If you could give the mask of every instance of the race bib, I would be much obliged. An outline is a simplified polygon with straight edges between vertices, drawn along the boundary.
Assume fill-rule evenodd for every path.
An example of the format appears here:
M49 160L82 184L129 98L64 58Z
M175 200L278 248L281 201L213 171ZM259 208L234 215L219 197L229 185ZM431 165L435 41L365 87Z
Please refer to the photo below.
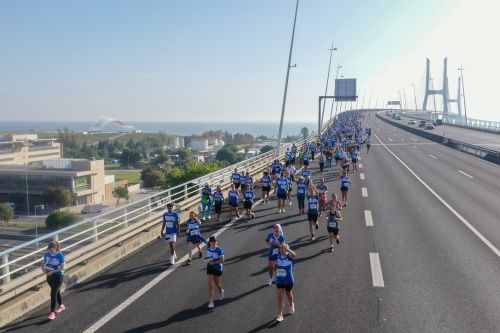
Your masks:
M331 228L337 228L338 226L337 222L334 222L332 221L328 223L328 226Z
M316 209L317 208L317 204L311 204L308 206L312 209Z
M192 229L194 230L190 230L190 235L192 236L199 235L199 230L197 229Z
M173 222L167 222L166 225L167 228L173 228Z
M276 271L276 277L286 277L287 275L286 270L281 268L278 268Z
M277 255L279 250L278 248L274 248L272 251L272 255Z

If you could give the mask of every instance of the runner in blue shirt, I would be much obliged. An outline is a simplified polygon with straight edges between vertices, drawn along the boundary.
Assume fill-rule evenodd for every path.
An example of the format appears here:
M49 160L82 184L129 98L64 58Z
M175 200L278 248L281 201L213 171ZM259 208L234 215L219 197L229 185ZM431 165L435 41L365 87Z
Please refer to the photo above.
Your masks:
M283 233L282 228L280 224L275 224L273 228L273 232L268 235L265 240L265 243L268 248L268 268L269 278L267 282L268 285L271 285L273 281L273 276L275 268L275 264L276 258L279 252L279 246L285 242L285 237Z
M297 184L297 195L299 211L300 216L305 214L305 210L304 209L305 207L304 202L306 197L307 189L307 185L304 181L304 177L300 176L298 181Z
M218 288L219 293L218 296L218 300L223 300L224 296L224 289L222 288L222 284L221 277L223 272L224 254L223 249L219 247L216 236L211 236L209 239L207 249L207 259L206 257L207 265L208 287L209 294L208 301L208 308L213 310L214 306L214 286Z
M46 278L51 290L50 294L51 298L51 311L48 317L49 321L56 318L56 314L66 309L62 302L60 289L63 283L65 267L65 258L62 252L60 252L60 247L59 243L55 241L51 241L48 245L48 250L45 254L42 261L41 268L46 277ZM56 308L56 302L59 304Z
M284 213L285 211L284 207L285 205L285 201L287 197L288 190L289 184L288 186L288 181L281 173L281 177L277 179L276 184L277 191L276 189L276 191L278 199L278 207L279 209L278 213Z
M169 242L171 256L170 257L170 262L173 266L177 257L175 249L176 241L180 231L179 224L180 219L178 214L172 210L173 208L173 204L168 202L167 207L167 212L163 214L163 223L161 231L161 238L165 237L165 240Z
M285 177L284 177L288 182L287 199L290 206L292 205L291 198L292 191L293 187L293 179L288 171L285 171Z
M233 213L239 218L240 217L239 212L239 208L238 210L239 204L240 195L238 191L238 189L237 191L234 184L233 184L228 192L229 215L229 219L228 222L232 221Z
M231 180L235 186L235 187L237 190L240 186L240 173L239 173L237 168L235 168L234 171L231 176Z
M263 176L261 180L262 190L262 197L263 199L262 204L267 204L269 201L269 194L271 189L272 179L271 177L267 171L263 171Z
M252 188L253 187L248 187L246 191L244 193L244 206L246 213L247 218L247 222L249 222L250 218L255 218L255 216L253 212L252 213L252 208L255 196L255 194Z
M333 252L334 250L334 240L336 240L337 244L339 244L339 240L338 233L339 233L340 221L342 221L342 217L341 213L338 209L335 204L331 205L329 213L328 213L326 218L327 230L329 235L330 245L330 251Z
M357 149L353 149L351 153L351 159L353 167L353 168L352 172L356 172L358 171L357 164L359 157L359 151Z
M305 183L306 181L307 186L309 186L311 179L311 171L309 170L307 165L304 165L304 167L302 171L301 170L301 174L304 178Z
M215 192L213 193L214 207L215 211L217 215L217 221L220 222L221 220L222 205L224 201L224 195L222 191L220 186L217 186L217 188Z
M189 214L189 219L186 224L187 228L186 235L187 233L188 254L188 258L187 265L191 264L192 256L192 245L195 244L198 250L200 259L202 255L200 244L206 240L201 236L201 222L196 216L195 212L191 211Z
M294 300L292 291L294 284L294 272L293 274L294 258L296 257L296 253L289 248L288 244L282 243L279 249L279 253L276 259L275 267L276 271L276 283L278 294L277 293L278 303L278 311L277 322L283 321L284 295L286 293L289 303L290 314L294 314L295 312Z
M341 185L341 189L343 206L346 207L348 199L347 200L348 194L348 190L351 183L347 172L344 172L340 178Z
M309 228L311 236L311 240L315 240L314 229L314 228L318 229L319 204L319 198L317 194L318 192L316 188L311 184L309 188L309 194L307 198L308 200L307 205L308 203L308 212L307 212L309 224Z
M241 193L243 194L245 192L247 184L246 181L246 175L245 171L241 171L240 176L240 183Z
M252 189L254 184L253 178L247 170L245 178L246 189Z

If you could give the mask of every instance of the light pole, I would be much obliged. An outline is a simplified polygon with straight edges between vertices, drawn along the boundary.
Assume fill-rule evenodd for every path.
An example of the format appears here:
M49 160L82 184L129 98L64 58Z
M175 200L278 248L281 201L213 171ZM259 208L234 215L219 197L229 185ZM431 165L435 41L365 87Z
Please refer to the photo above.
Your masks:
M333 52L337 50L337 48L335 48L333 42L332 45L331 49L328 49L329 52L330 50L329 67L328 65L327 79L326 81L325 94L323 95L327 96L328 87L329 83L329 78L330 74L331 64ZM323 108L321 117L320 121L321 127L324 121L324 116L326 101L326 97L323 101Z
M280 122L278 137L278 143L277 148L275 154L276 157L279 157L279 155L281 144L282 130L286 103L288 84L291 65L291 61L294 41L295 28L299 2L299 0L297 0L296 5L294 19L292 34L290 46L289 57L288 61L286 78L284 92Z
M416 111L418 110L417 101L416 95L415 84L412 84L414 96L415 110Z
M36 217L37 217L37 208L39 208L43 211L45 207L43 206L45 205L41 204L39 205L35 205L34 209L35 211L35 239L39 238L38 237L37 227L38 225L38 221ZM38 246L38 241L36 244L37 248Z
M459 70L461 74L462 88L462 93L464 105L465 124L466 126L468 125L467 114L466 105L465 90L464 85L463 70L464 70L462 65L456 70Z
M29 194L28 177L28 165L26 162L25 167L25 178L26 194L27 214L28 217L30 213L29 204Z
M335 97L332 102L330 116L330 120L332 117L334 104L336 105L336 109L337 111L337 106L338 104L335 99ZM343 66L340 65L340 62L336 67L336 72L335 81L338 77L339 73L339 69L343 67Z

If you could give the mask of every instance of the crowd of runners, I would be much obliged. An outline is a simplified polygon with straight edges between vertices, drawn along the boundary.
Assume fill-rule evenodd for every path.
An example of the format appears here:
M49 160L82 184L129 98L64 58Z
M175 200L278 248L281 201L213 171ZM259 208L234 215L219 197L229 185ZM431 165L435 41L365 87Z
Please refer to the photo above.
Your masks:
M371 129L362 127L361 122L363 115L360 111L342 112L320 136L311 142L304 142L301 146L294 145L286 151L283 161L276 159L260 177L253 177L249 171L242 171L235 168L230 177L230 189L224 192L219 185L214 189L206 182L201 190L201 208L199 213L191 211L185 225L185 230L188 256L186 264L192 264L193 248L197 247L199 259L203 257L201 249L202 244L206 244L206 270L208 285L208 309L214 309L214 300L221 300L225 297L222 282L225 254L214 235L206 239L202 236L204 222L212 219L212 210L216 221L226 220L231 221L235 218L243 218L244 223L250 223L256 216L254 210L256 204L273 205L276 196L276 214L283 214L288 210L293 209L308 222L307 231L311 241L315 240L322 223L329 239L329 251L334 252L336 244L340 244L339 230L343 222L341 211L348 206L348 195L351 185L350 174L358 171L358 162L364 153L369 154L371 139ZM273 224L271 233L264 239L267 252L268 285L276 284L278 292L278 323L283 320L285 294L289 303L289 313L295 313L295 305L293 296L294 278L294 259L297 255L286 242L285 231L280 224ZM64 257L56 245L51 244L42 266L51 287L51 312L48 319L54 319L56 313L65 309L60 296L58 281L64 272ZM163 216L163 223L160 236L166 240L169 246L169 264L174 265L177 259L176 244L181 232L181 218L170 202ZM319 175L314 178L309 166L317 161L319 166ZM328 188L326 177L334 177L335 188ZM292 204L296 196L296 208ZM223 214L224 205L228 208Z

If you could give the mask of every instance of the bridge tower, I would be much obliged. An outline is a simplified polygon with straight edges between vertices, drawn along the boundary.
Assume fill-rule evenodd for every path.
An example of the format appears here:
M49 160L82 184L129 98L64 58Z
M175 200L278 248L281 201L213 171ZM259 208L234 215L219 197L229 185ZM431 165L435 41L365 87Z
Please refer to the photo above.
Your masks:
M422 110L427 111L427 103L429 95L442 95L443 103L443 118L446 120L448 117L448 113L449 93L448 88L447 65L447 58L444 58L443 69L443 85L442 89L431 89L429 84L430 80L430 61L427 57L426 62L426 70L425 91L424 100Z
M458 113L460 120L462 117L462 106L461 99L462 101L461 94L461 78L459 75L458 80L458 86L457 95L456 99L449 99L448 102L453 103L451 102L457 103L457 107Z

